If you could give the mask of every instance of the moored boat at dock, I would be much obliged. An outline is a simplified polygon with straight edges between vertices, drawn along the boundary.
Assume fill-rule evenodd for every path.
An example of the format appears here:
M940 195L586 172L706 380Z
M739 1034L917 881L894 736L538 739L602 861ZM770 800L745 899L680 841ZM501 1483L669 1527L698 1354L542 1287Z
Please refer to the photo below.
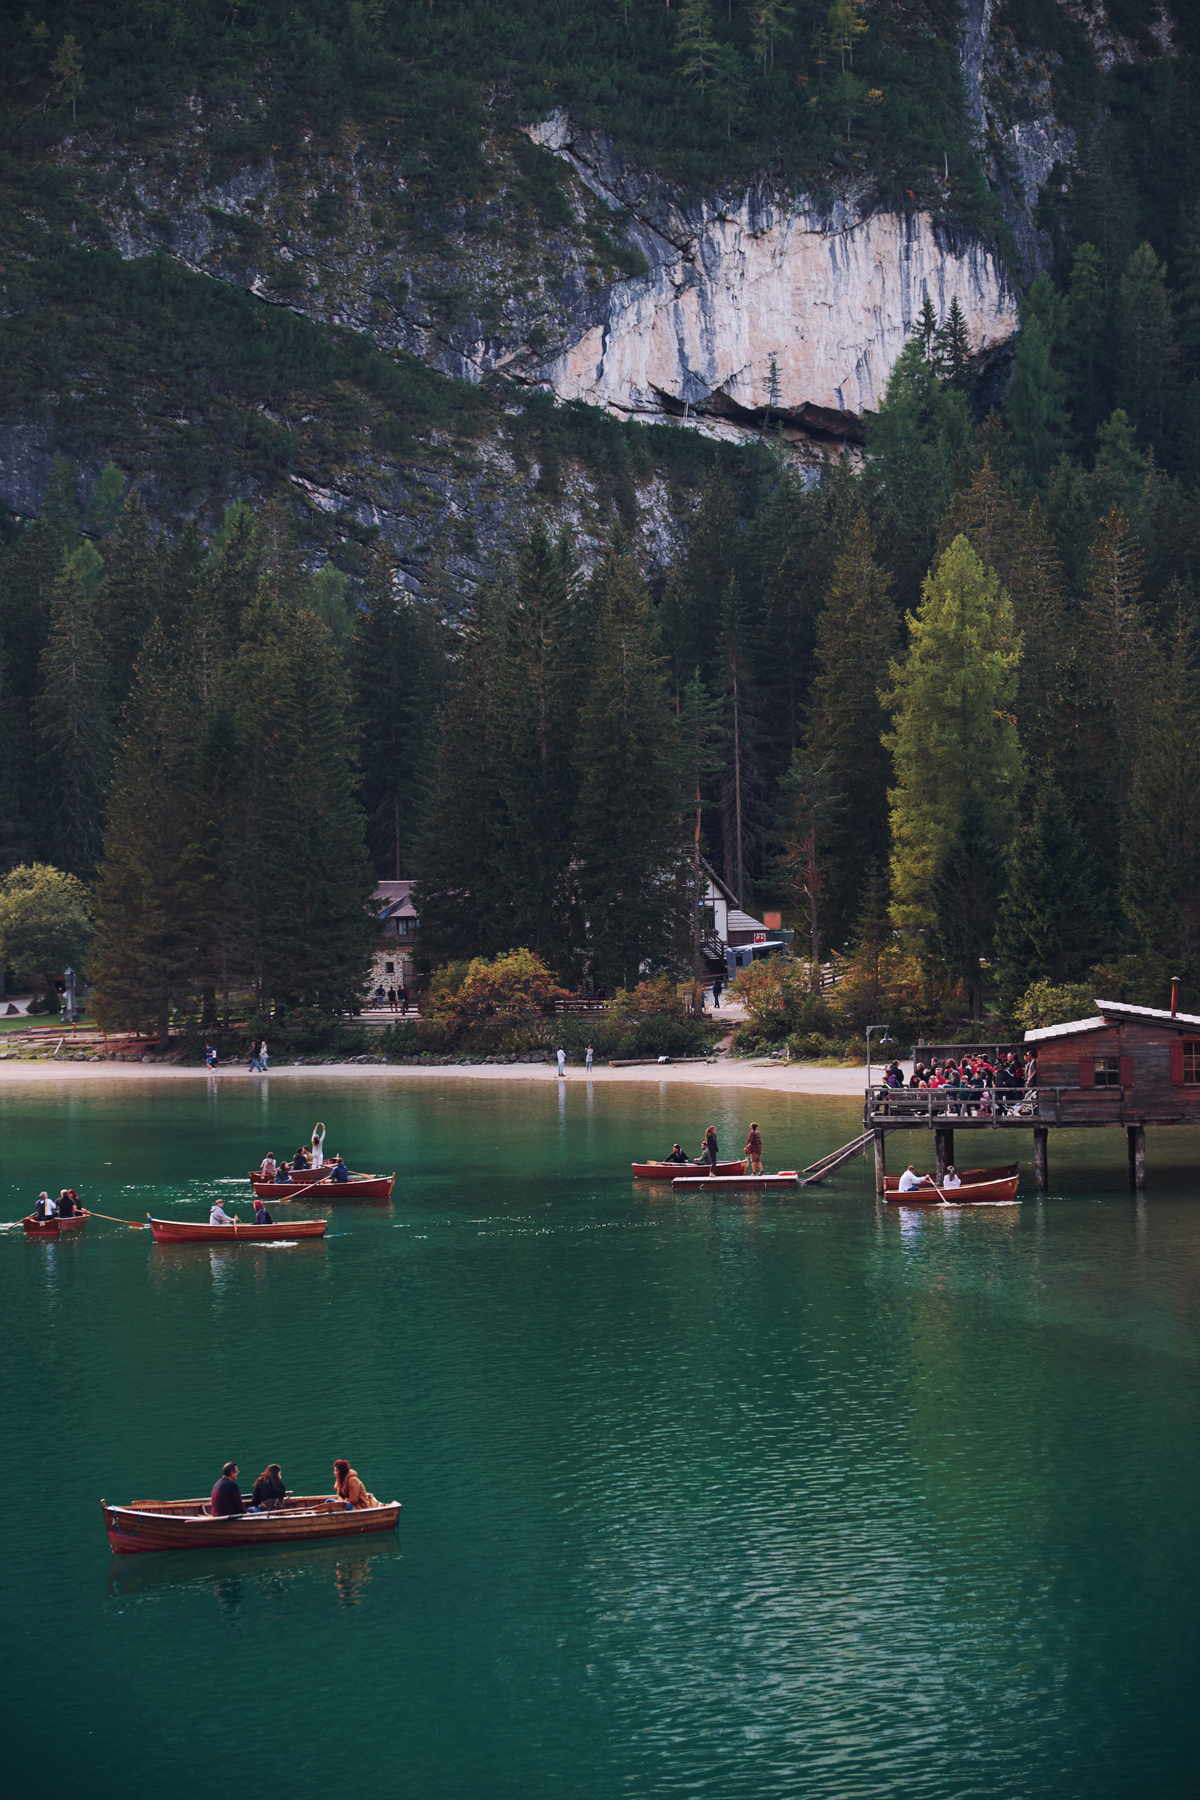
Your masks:
M224 1225L176 1220L164 1220L147 1217L155 1243L213 1243L291 1241L300 1238L320 1238L326 1234L326 1220L292 1220L264 1225L236 1223Z
M754 1175L745 1173L704 1177L700 1174L676 1177L673 1182L673 1188L687 1190L711 1188L726 1190L736 1189L791 1188L798 1186L800 1178L797 1171L783 1171L778 1173Z
M961 1169L957 1171L963 1187L999 1180L1005 1180L1018 1176L1018 1165L1010 1164L990 1168L972 1169ZM888 1195L898 1190L900 1177L896 1175L885 1175L885 1191Z
M292 1496L277 1510L212 1517L207 1499L166 1502L138 1501L126 1506L112 1506L101 1500L106 1532L114 1553L123 1554L189 1549L231 1549L301 1540L312 1541L353 1537L395 1530L402 1504L396 1501L373 1507L352 1508L334 1495Z
M675 1180L682 1171L700 1178L712 1178L712 1172L708 1165L693 1163L689 1161L682 1163L667 1161L653 1161L645 1163L633 1163L631 1167L635 1178L653 1180ZM718 1162L716 1166L716 1177L727 1177L745 1174L746 1162L742 1161Z

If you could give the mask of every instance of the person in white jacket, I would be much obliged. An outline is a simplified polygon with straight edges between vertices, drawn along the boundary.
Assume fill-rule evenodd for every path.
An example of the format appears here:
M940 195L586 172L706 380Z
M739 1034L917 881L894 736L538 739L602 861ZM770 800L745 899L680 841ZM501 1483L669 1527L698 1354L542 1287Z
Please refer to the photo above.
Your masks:
M314 1170L322 1168L324 1164L323 1144L325 1137L325 1125L319 1121L314 1127L311 1140L311 1165Z

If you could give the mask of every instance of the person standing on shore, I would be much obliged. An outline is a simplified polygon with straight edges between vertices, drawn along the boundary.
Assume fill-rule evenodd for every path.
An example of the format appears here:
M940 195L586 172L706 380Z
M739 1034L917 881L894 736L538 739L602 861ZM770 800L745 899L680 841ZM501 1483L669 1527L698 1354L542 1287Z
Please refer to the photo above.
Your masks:
M587 1044L585 1056L585 1066L587 1074L591 1075L593 1067L593 1047L591 1043Z
M268 1047L267 1042L264 1038L260 1044L259 1055L260 1064L263 1072L269 1072L268 1057Z
M720 997L722 989L722 984L719 978L714 980L712 984L713 1002L714 1010L719 1010Z
M744 1153L749 1160L751 1174L762 1175L762 1142L758 1127L756 1122L752 1122L750 1128L747 1142Z
M556 1051L557 1061L557 1071L559 1079L565 1077L565 1049L560 1045Z

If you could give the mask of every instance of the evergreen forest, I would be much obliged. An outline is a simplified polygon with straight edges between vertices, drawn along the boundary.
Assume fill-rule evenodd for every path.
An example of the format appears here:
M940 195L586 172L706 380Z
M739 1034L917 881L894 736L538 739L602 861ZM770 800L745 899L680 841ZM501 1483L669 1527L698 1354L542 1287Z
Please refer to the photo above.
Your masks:
M957 296L928 297L861 440L800 462L777 420L737 444L674 427L631 425L488 382L473 386L156 257L127 262L89 229L84 185L66 183L61 149L72 131L111 129L148 144L192 84L227 113L211 153L237 163L308 134L377 133L405 169L411 235L487 196L486 136L562 105L682 188L760 178L825 190L866 182L884 206L933 206L1012 253L1010 192L970 131L951 0L669 6L440 4L57 4L14 16L4 95L6 419L57 417L49 482L35 509L6 511L0 556L0 868L48 864L86 884L95 925L88 965L111 1020L165 1031L173 1012L337 1013L358 1002L370 963L369 897L378 879L416 880L423 973L528 950L565 989L693 974L699 856L752 914L780 908L800 961L761 1014L763 1033L819 1049L886 1017L897 1031L968 1035L989 1012L1008 1030L1081 1015L1096 993L1160 1006L1178 974L1187 1008L1200 984L1200 626L1200 162L1190 98L1200 91L1200 23L1142 0L1111 0L1105 16L1129 54L1106 68L1074 7L1020 0L996 8L1014 62L1039 58L1076 149L1037 203L1041 269L1025 271L1019 331L1004 356L977 357ZM479 581L404 575L382 534L359 524L331 540L288 482L301 438L332 466L351 457L366 415L387 417L389 453L415 467L439 444L464 461L504 433L525 473L521 533ZM649 570L638 553L639 494L653 475L668 486L684 522L670 568ZM128 396L150 363L165 396L185 382L208 395L177 439ZM598 529L584 543L557 504L572 466L593 484ZM154 480L132 479L125 445L158 432ZM530 211L555 204L532 161ZM832 962L848 973L831 997L816 972Z

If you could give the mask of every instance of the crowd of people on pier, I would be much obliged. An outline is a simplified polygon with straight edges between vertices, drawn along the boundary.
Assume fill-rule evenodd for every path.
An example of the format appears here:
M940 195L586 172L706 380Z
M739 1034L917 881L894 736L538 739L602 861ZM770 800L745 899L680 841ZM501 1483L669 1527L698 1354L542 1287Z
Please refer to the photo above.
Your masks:
M284 1482L280 1464L268 1464L256 1481L248 1505L238 1483L239 1467L235 1462L227 1462L212 1490L210 1498L210 1513L213 1518L282 1510L291 1495ZM367 1489L346 1458L334 1460L333 1469L335 1479L334 1498L343 1502L347 1509L362 1509L380 1506L380 1502Z
M916 1061L907 1083L898 1061L891 1062L884 1071L883 1085L890 1088L944 1093L944 1104L934 1109L955 1117L1000 1117L1032 1108L1036 1100L1037 1068L1036 1053L1031 1050L1020 1057L1016 1051L1000 1052L994 1063L984 1054L964 1055L960 1061L935 1059L927 1065Z

